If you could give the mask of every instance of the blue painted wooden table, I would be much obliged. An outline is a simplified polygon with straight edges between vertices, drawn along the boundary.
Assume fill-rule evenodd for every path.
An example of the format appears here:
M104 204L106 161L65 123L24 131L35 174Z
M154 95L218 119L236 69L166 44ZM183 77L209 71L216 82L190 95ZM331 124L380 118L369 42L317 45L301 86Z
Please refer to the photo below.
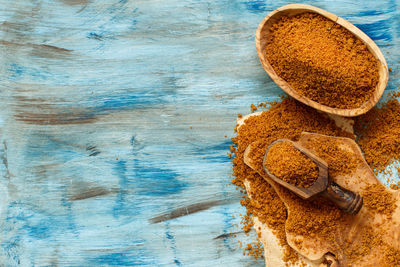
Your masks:
M0 258L1 266L222 266L264 266L263 261L244 256L237 240L255 240L254 233L248 237L240 231L240 214L245 210L239 205L240 194L230 183L232 166L227 156L237 113L248 113L250 104L268 100L278 100L281 90L267 77L258 60L254 44L254 35L258 24L267 13L290 1L246 0L203 1L157 0L106 1L94 0L15 0L0 0L0 43L1 47L0 88L1 92L0 121L1 132L0 155L0 183L1 205ZM361 28L381 47L392 70L388 89L397 88L399 80L399 1L390 0L376 1L305 1L347 19Z

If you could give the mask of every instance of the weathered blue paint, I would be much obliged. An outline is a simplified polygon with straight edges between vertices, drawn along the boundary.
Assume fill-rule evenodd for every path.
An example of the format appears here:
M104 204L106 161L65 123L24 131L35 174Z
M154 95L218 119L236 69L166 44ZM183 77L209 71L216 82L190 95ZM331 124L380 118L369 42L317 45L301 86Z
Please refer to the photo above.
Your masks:
M237 241L255 240L254 232L249 237L240 232L240 214L245 212L239 203L240 194L230 183L232 169L227 156L237 113L248 114L250 104L278 100L282 92L266 75L259 62L254 45L254 34L259 23L268 12L290 2L261 0L180 1L122 0L74 0L12 1L0 0L0 60L0 176L0 264L6 266L262 266L264 261L243 256ZM371 1L304 1L328 10L356 24L375 40L387 57L388 65L393 69L387 90L396 90L399 85L399 0Z
M170 231L169 222L165 222L165 231L166 237L170 244L169 245L172 251L173 255L173 263L177 266L179 267L183 265L182 264L177 255L177 251L175 238L173 234Z
M360 24L355 24L356 26L369 35L372 39L376 41L380 40L387 41L392 41L392 35L390 31L391 27L390 25L397 23L395 19L389 18L391 19L387 19L378 21L368 24L364 24L358 25Z
M271 9L271 4L267 5L269 1L261 0L253 0L251 1L245 1L246 8L251 12L257 13L261 12L265 12Z

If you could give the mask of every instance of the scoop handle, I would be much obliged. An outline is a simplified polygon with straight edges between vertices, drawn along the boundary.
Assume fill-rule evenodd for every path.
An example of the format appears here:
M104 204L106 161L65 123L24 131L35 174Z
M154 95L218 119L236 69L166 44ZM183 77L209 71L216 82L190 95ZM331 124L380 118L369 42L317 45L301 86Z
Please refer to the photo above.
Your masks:
M327 189L321 193L324 197L329 199L333 202L340 208L347 213L352 214L357 214L361 208L363 204L363 198L357 193L355 193L344 188L332 181L328 185Z

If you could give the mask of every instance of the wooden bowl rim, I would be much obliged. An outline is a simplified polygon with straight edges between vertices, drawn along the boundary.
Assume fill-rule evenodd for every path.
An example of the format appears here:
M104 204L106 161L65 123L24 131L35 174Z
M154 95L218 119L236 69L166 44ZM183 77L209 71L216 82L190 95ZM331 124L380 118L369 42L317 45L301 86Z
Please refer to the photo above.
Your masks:
M256 47L258 56L264 69L275 83L284 91L292 97L301 102L318 110L328 113L348 117L354 117L365 113L377 104L385 89L388 81L388 69L386 61L381 51L374 41L358 28L346 20L327 11L310 5L302 4L290 4L278 8L269 13L260 23L257 29L255 39ZM291 10L304 10L304 12L311 12L319 14L337 23L352 33L367 46L368 50L374 55L378 62L379 76L379 80L376 88L372 96L358 108L352 109L345 109L335 108L320 104L304 96L299 95L287 82L278 76L264 55L264 50L261 46L261 34L266 22L278 13Z

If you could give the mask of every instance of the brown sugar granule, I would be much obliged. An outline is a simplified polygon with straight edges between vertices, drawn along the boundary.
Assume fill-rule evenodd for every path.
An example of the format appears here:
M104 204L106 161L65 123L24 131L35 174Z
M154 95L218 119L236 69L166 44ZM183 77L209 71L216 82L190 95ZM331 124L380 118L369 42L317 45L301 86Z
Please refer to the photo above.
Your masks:
M393 95L391 99L390 99L380 107L376 107L367 113L361 116L356 118L354 128L358 137L357 141L365 155L366 160L376 174L381 173L386 174L389 172L384 168L395 162L400 160L400 105L398 100L394 98L397 95Z
M382 184L375 184L373 185L368 185L364 190L363 194L363 198L364 204L368 209L373 210L378 213L386 215L390 219L395 209L397 208L396 201L390 192L388 192Z
M318 177L319 170L317 165L309 158L297 149L296 149L292 143L288 142L279 142L270 147L266 158L265 165L269 172L281 179L293 185L300 187L305 188L309 187L314 184Z
M262 243L258 241L259 242L254 242L250 244L247 245L244 250L243 254L245 255L249 255L253 257L256 261L259 258L263 258L263 250Z
M397 184L391 184L389 187L393 190L399 190L400 188L400 186Z
M391 266L395 267L396 266L400 266L400 250L392 247L387 247L387 248L384 253L384 257L386 265L384 266Z
M267 105L267 103L264 103L262 102L260 103L256 106L263 108L265 108Z
M311 13L305 13L290 17L283 17L274 24L270 33L270 38L266 46L266 55L275 72L288 83L299 94L329 107L347 109L360 107L364 103L372 96L379 79L378 72L378 62L368 50L365 44L346 29L332 21L320 15Z

